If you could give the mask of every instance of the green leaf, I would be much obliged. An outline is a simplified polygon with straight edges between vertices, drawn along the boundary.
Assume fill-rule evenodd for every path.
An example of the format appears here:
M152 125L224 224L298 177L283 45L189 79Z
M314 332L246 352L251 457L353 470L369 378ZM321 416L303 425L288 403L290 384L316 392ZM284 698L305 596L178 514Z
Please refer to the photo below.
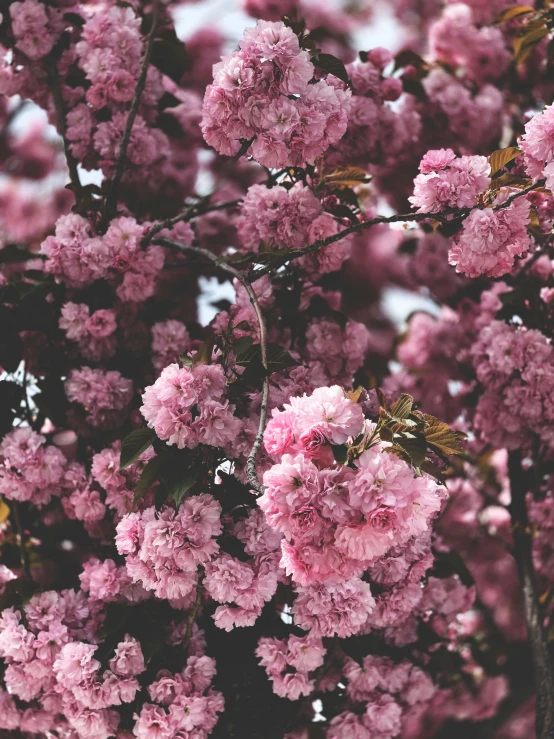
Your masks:
M37 253L31 252L16 244L8 244L0 250L0 263L4 263L23 262L32 259L45 259L44 255Z
M288 351L279 345L271 343L267 345L267 366L268 374L280 371L298 364L292 357ZM260 344L254 344L236 357L237 364L246 367L253 365L263 373L263 366L261 360L261 348Z
M155 495L155 508L159 511L162 507L169 496L169 492L168 488L166 484L160 484L157 489Z
M190 471L184 474L181 478L173 482L170 489L170 493L178 508L186 494L195 483L195 478Z
M426 458L421 465L421 470L426 473L435 478L439 483L444 484L444 477L440 469L430 460Z
M419 471L425 459L426 453L426 441L423 435L416 432L414 433L404 433L396 435L395 438L396 445L400 446L408 455L414 468Z
M135 488L133 503L134 508L158 477L164 458L161 454L148 461Z
M140 639L139 640L145 663L148 664L154 655L162 648L166 641L167 635L163 629L158 629L154 623L149 637Z
M40 589L39 584L32 580L24 579L19 578L15 582L17 591L21 599L21 604L23 605L27 604L30 600Z
M233 351L237 357L243 354L253 345L254 341L251 336L243 336L232 343Z
M191 70L191 60L183 42L178 39L174 32L170 33L165 32L166 38L162 39L156 39L153 44L151 62L160 72L179 84L185 72Z
M147 428L141 428L130 433L122 442L121 450L119 472L131 464L147 449L151 446L156 436L154 430Z
M346 68L343 62L332 54L316 52L312 56L312 63L317 67L328 73L337 77L349 85L350 82Z
M331 445L333 453L334 458L337 463L341 465L346 465L348 461L348 448L344 445Z
M451 550L449 551L435 552L435 561L433 567L434 574L444 578L449 577L453 574L457 574L465 587L470 587L475 584L474 579L466 564L458 552Z
M127 618L129 608L127 605L116 603L108 603L105 608L106 614L102 627L102 633L104 638L120 630L123 626Z

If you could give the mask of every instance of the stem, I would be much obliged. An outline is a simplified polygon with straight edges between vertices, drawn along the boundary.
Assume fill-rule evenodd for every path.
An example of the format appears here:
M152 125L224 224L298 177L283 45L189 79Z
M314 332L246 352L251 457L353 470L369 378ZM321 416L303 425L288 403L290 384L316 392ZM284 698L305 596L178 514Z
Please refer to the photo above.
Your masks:
M493 207L493 210L496 211L504 209L508 207L517 199L531 192L537 188L543 187L545 183L544 178L514 193L501 203Z
M192 635L193 627L195 621L200 607L202 597L204 572L203 568L199 566L198 573L198 580L196 588L196 597L188 618L186 631L183 643L183 648L186 653L188 650Z
M22 568L24 575L27 579L31 579L31 574L29 558L25 547L23 531L20 518L19 507L19 503L15 501L12 501L12 508L20 555L21 568Z
M70 145L67 136L66 109L61 90L60 82L55 62L53 61L48 61L47 66L48 77L57 118L59 132L62 138L67 165L75 199L77 204L82 194L82 187L78 170L77 162L70 150Z
M269 383L267 357L267 335L264 317L257 297L251 283L253 280L219 258L208 250L190 245L185 245L167 238L160 238L153 242L159 245L177 249L186 253L194 254L210 261L225 272L231 275L240 282L246 291L256 314L260 335L260 342L261 362L265 372L262 393L262 399L257 433L251 450L247 460L246 471L248 482L258 493L263 494L264 488L257 477L256 462L263 438L266 423L269 395Z
M233 208L240 204L243 200L237 199L236 200L221 202L222 203L209 204L204 207L201 206L201 201L190 206L177 215L160 222L153 226L145 236L142 242L143 247L147 246L158 233L165 229L170 229L178 223L182 221L189 221L196 217L203 215L207 213L220 210Z
M146 84L148 69L152 53L155 34L157 30L159 14L159 0L154 5L151 28L147 38L146 47L135 92L127 119L116 165L113 179L108 188L108 193L106 197L102 225L102 230L106 229L109 222L115 214L117 209L118 191L123 174L126 161L126 154L135 120L138 113L142 95Z
M521 461L521 450L516 450L509 453L508 466L511 488L512 501L510 505L510 511L512 519L513 542L513 553L518 569L523 596L525 613L535 675L537 699L536 718L536 727L537 739L554 739L554 674L547 642L544 634L535 581L535 575L532 556L532 540L525 497L527 491Z

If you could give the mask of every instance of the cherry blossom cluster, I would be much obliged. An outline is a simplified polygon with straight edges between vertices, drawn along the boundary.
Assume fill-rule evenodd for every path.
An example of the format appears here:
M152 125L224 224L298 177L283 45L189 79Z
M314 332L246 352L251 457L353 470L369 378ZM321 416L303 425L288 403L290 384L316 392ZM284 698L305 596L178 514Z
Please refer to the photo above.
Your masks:
M238 51L234 52L214 68L214 82L207 88L203 109L202 130L206 141L221 154L231 156L241 151L241 141L251 141L249 150L256 161L267 167L299 166L306 162L312 163L331 145L340 140L346 130L350 93L339 79L333 76L314 80L315 69L308 52L300 47L298 38L293 31L282 23L259 21L256 27L245 32Z
M298 249L311 243L338 234L341 229L340 224L331 214L322 212L321 204L308 187L294 187L288 190L281 186L270 188L263 185L255 185L250 188L241 206L241 212L236 224L242 247L250 251L258 251L262 245L271 249ZM296 264L308 273L310 279L315 280L327 273L338 271L350 254L351 240L347 238L299 258Z
M106 447L92 457L91 470L92 479L105 491L105 503L107 507L112 509L120 517L132 510L134 494L133 490L139 480L144 467L155 455L152 448L143 452L137 460L123 469L120 469L120 443L116 442L110 447ZM148 496L144 496L143 502L148 502Z
M419 168L420 174L414 179L414 194L409 198L412 205L418 208L418 212L429 212L433 213L452 208L466 208L475 206L479 194L486 190L490 183L489 175L490 166L485 156L468 156L456 157L452 149L429 150L421 160Z
M392 61L392 54L386 49L379 47L369 51L365 62L358 61L347 66L353 92L349 112L347 134L333 149L332 162L366 164L371 172L378 174L385 166L389 167L409 157L409 150L418 140L421 129L421 118L419 113L403 94L402 80L398 77L385 74L384 69L388 67Z
M441 18L432 25L429 31L430 51L433 58L450 67L463 69L466 76L473 82L479 85L496 80L504 74L510 64L511 58L508 42L500 28L486 25L480 28L476 25L479 8L466 3L454 3L445 8Z
M518 7L517 0L394 0L390 7L399 19L397 49L378 47L379 6L302 0L236 0L256 21L238 40L215 24L192 30L181 2L56 2L17 0L0 17L0 551L0 734L86 739L220 739L229 736L299 739L431 739L451 733L521 739L552 733L554 726L542 707L553 687L536 675L551 661L547 635L552 632L554 385L554 127L552 70L554 11L547 3Z
M1 616L0 653L7 664L5 681L8 692L2 692L2 711L0 726L5 729L19 728L34 735L52 732L73 732L84 739L107 739L117 733L119 721L117 706L136 702L142 688L137 678L145 672L145 659L139 642L128 633L116 644L112 656L104 667L97 658L98 646L95 642L104 617L101 600L90 600L72 590L59 592L47 591L33 597L24 608L24 614L13 609L6 609ZM134 736L145 739L155 730L164 728L165 736L173 736L180 732L195 732L194 736L207 737L223 707L222 695L210 687L215 671L214 661L197 649L197 653L189 657L183 670L175 675L163 669L147 687L149 697L135 717ZM26 702L33 702L35 706L19 710L14 698Z
M164 369L154 384L146 389L143 396L142 414L151 428L155 430L158 437L179 448L193 448L200 444L221 447L231 442L238 432L240 423L233 413L234 408L225 397L227 384L223 367L217 364L207 365L201 363L188 367L174 363Z
M71 287L82 287L100 279L107 280L116 286L116 295L121 301L142 302L154 293L156 279L165 261L162 247L152 246L142 249L140 242L146 230L131 217L122 217L113 220L104 236L94 236L90 223L84 218L74 213L58 219L55 236L49 236L42 244L41 251L47 258L45 270Z
M59 326L65 332L67 339L76 342L80 353L85 359L99 360L109 358L115 353L116 345L114 334L117 328L116 316L114 311L110 309L99 309L90 314L89 305L67 302L62 308Z
M129 405L133 397L133 383L115 370L105 371L84 366L79 369L72 370L65 384L65 392L69 401L81 407L87 422L92 426L98 428L113 428L121 425L127 416Z
M21 501L32 501L34 505L42 506L50 501L52 495L59 495L65 478L67 461L62 452L54 445L46 444L46 438L26 426L14 430L5 436L0 444L0 493L9 499Z
M164 737L180 736L206 739L217 722L219 713L225 708L222 694L210 688L212 679L216 671L214 660L209 657L195 655L188 658L186 665L181 672L173 674L168 670L161 670L157 675L155 681L147 687L151 702L144 703L138 716L133 731L134 736L138 739L148 739L153 736Z
M156 597L184 603L197 586L197 566L206 564L220 549L215 539L221 532L221 506L211 495L203 494L184 501L178 512L170 508L164 509L158 516L155 507L150 507L139 513L129 513L118 523L115 541L119 553L126 556L126 569L133 582L140 583L144 589L155 592Z
M554 184L554 149L552 143L552 137L554 129L554 106L547 106L541 114L534 116L526 123L524 135L519 140L520 146L524 153L524 163L526 171L532 178L537 179L544 177L546 181L546 187L551 189Z
M361 664L350 658L346 658L343 670L344 677L348 680L346 691L352 710L343 711L331 721L327 734L328 739L347 739L352 736L367 737L375 735L381 739L390 739L400 735L404 724L410 721L410 714L416 714L433 696L435 688L428 674L408 662L395 663L389 658L370 655L364 658ZM361 705L362 711L356 710Z
M35 0L25 0L10 7L9 24L2 41L15 44L13 58L3 60L0 76L0 90L7 95L22 93L45 107L50 107L40 82L45 74L58 76L63 106L67 108L66 135L72 155L88 170L99 169L111 176L119 153L127 118L127 113L137 86L147 43L140 8L121 7L111 2L103 6L74 6L69 13L65 8L53 8ZM141 107L131 133L127 154L127 166L123 176L128 193L144 201L144 208L148 209L146 194L154 192L154 186L164 188L170 197L189 194L198 169L195 150L200 138L198 127L201 116L201 101L197 92L182 90L152 65L148 67ZM173 126L156 125L159 108L169 85L178 103L166 109ZM60 42L65 45L53 63L50 57L54 46ZM151 170L151 177L144 181L140 170L147 167ZM57 109L57 124L61 126Z
M379 442L365 444L365 439L371 439L372 426L365 421L361 406L346 396L339 386L316 389L311 395L291 399L282 411L274 410L264 435L265 449L277 461L264 475L265 493L258 501L270 525L284 534L282 565L298 586L298 597L292 610L299 625L326 636L336 631L342 636L356 632L368 618L375 604L367 583L357 579L369 568L394 549L397 556L418 537L425 533L442 504L443 495L438 486L428 477L416 477L409 465L387 450L387 445ZM334 462L333 447L360 441L365 450L355 459L352 467L339 466ZM334 622L327 606L333 603L339 622ZM360 609L356 614L354 604Z
M482 330L471 352L477 377L485 389L476 406L475 425L486 439L500 447L511 449L517 448L531 440L536 429L540 426L542 443L549 446L553 445L552 426L553 417L551 402L554 378L553 369L553 347L540 331L510 326L500 321L495 321Z
M320 638L315 638L310 635L306 637L299 637L292 635L283 641L272 637L262 637L259 642L256 654L271 680L273 690L277 695L292 700L296 700L302 695L309 695L314 690L315 682L308 676L324 664L326 650Z
M502 194L495 199L496 208L475 209L464 222L462 230L453 240L449 255L449 263L456 266L456 270L470 277L477 277L484 274L491 277L499 277L511 272L517 258L525 255L531 247L531 240L528 235L527 226L530 220L529 203L525 198L519 198L507 207L501 209L497 208L507 199L508 194Z

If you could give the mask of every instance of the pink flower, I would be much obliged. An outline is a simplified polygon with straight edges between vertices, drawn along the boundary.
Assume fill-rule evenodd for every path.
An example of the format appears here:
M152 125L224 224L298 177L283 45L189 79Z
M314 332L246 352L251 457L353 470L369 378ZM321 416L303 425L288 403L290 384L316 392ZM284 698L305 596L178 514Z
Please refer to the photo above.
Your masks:
M128 634L126 634L123 642L119 643L115 650L115 656L109 661L110 668L115 674L123 676L133 676L139 674L145 670L144 659L139 642Z
M100 663L91 656L98 650L96 646L79 642L71 642L63 646L58 657L53 666L57 679L62 685L68 689L72 689L74 685L79 684L91 679L92 677L100 667Z

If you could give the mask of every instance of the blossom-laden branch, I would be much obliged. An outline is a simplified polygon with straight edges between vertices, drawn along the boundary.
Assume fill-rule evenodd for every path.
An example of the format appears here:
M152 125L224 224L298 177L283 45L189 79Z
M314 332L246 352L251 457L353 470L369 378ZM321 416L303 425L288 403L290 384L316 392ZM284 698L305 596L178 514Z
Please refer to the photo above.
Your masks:
M56 66L54 61L49 61L47 67L49 82L57 118L58 129L63 141L64 151L72 187L77 205L82 193L82 188L77 163L71 151L70 145L67 135L66 109L62 94L60 82Z
M258 299L249 278L232 266L221 260L217 256L205 249L190 245L185 245L167 238L159 238L152 243L172 248L201 257L211 262L239 281L247 293L256 314L260 335L260 344L261 362L264 369L264 375L259 423L255 439L247 460L246 470L248 482L259 493L263 493L264 489L258 478L256 468L256 461L262 442L266 423L269 395L269 383L267 357L267 335L265 321Z
M275 259L260 268L252 270L245 274L208 250L192 245L185 245L168 238L153 239L156 234L182 220L191 220L195 217L211 210L235 207L242 201L236 200L205 207L204 211L198 211L199 204L191 206L176 217L155 225L145 237L145 242L168 247L187 253L196 255L212 263L241 283L248 295L256 314L260 335L260 343L261 359L265 372L263 384L259 424L254 442L247 460L246 471L248 482L258 493L263 494L264 488L257 477L256 462L263 439L267 416L269 393L269 386L267 362L267 337L264 317L252 284L261 277L286 263L339 241L351 234L359 232L374 225L401 222L432 220L447 224L449 216L462 220L478 207L446 210L436 213L416 213L379 216L369 220L360 222L326 238L319 239L299 249L282 251L275 254ZM516 199L543 185L541 181L513 194L507 200L492 209L496 211L507 207ZM250 259L247 255L234 264L241 264Z
M447 217L452 216L452 220L463 220L479 207L479 203L472 208L464 208L448 209L438 212L398 214L390 216L377 216L371 219L354 224L333 235L315 241L299 249L278 251L273 255L274 259L262 266L251 271L249 277L253 282L277 268L295 259L315 252L321 248L337 242L350 235L359 232L376 225L402 222L434 220L444 224L450 223ZM491 210L496 211L506 208L519 198L544 185L544 179L514 193L502 203L494 206Z
M525 483L520 449L509 453L508 463L512 500L510 507L513 537L513 551L519 574L524 603L524 608L536 680L537 703L536 720L537 739L552 739L554 735L554 672L544 632L536 587L532 551L532 537L525 498L527 490Z
M116 212L119 186L123 175L126 162L126 155L131 136L134 123L140 106L142 95L146 85L148 70L152 54L155 35L157 30L159 18L159 1L155 1L151 22L151 27L148 37L135 92L127 119L112 180L108 187L104 208L102 224L104 230Z

